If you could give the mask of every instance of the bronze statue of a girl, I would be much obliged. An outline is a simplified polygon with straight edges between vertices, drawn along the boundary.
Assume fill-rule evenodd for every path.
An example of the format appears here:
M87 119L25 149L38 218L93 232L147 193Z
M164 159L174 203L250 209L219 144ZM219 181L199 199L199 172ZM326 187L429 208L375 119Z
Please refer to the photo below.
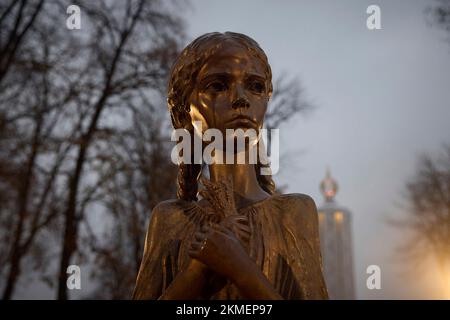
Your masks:
M180 163L179 167L177 199L162 202L154 208L146 237L144 253L133 295L133 299L327 299L327 292L322 274L316 205L309 196L301 194L274 194L275 186L270 176L261 174L262 163L256 164L227 164L213 163L208 166L210 179L200 178L203 167L199 164ZM266 55L254 40L242 34L228 32L206 34L196 39L183 50L172 68L168 91L168 104L174 129L184 128L195 135L194 122L199 121L203 130L214 128L225 134L226 129L261 129L272 90L272 74ZM199 179L205 188L198 192ZM196 199L198 194L202 196L201 200Z

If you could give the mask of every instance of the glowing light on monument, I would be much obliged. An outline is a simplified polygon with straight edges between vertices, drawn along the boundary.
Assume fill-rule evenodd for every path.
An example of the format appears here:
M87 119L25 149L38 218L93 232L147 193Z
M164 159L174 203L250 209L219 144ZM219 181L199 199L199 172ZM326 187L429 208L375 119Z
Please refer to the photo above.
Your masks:
M351 226L351 215L350 211L340 206L334 199L338 189L338 184L332 177L328 169L326 175L320 186L325 201L319 209L319 219L320 237L325 280L327 284L329 295L331 299L355 299L354 287L352 237Z
M341 211L337 211L334 213L334 217L336 221L336 222L341 223L343 220L343 213Z

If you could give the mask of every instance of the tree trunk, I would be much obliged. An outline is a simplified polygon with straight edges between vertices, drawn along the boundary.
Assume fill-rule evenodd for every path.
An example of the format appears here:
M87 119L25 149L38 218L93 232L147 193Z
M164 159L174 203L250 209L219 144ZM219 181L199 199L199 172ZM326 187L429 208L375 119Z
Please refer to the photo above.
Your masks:
M129 12L131 19L130 25L120 35L120 41L116 49L109 68L106 73L105 84L101 96L94 107L95 112L86 133L83 135L78 154L76 166L74 174L71 179L69 187L69 195L67 207L65 214L65 228L59 274L58 295L57 299L67 300L67 268L69 265L71 257L77 248L76 243L78 235L78 219L76 215L76 208L78 189L85 160L88 147L97 129L98 121L106 103L111 94L111 84L114 75L124 47L126 42L134 28L144 5L145 1L141 0L135 12L131 16L131 11Z
M20 270L20 262L23 255L21 244L23 229L27 213L27 207L31 182L35 165L36 158L40 142L40 136L42 125L42 118L40 117L37 121L31 153L28 161L26 170L19 193L18 202L18 219L13 242L11 248L9 262L10 260L10 269L8 274L7 283L3 295L3 300L8 300L11 298Z
M74 174L71 178L69 188L69 195L67 208L64 215L65 219L65 226L63 243L60 266L57 298L61 300L67 300L67 268L69 265L71 256L77 250L77 239L78 229L76 213L76 205L78 188L87 149L87 144L84 140L80 147Z
M18 252L14 252L12 257L11 260L11 266L9 271L6 285L4 291L2 299L5 300L10 300L14 290L16 282L20 273L20 266L21 254Z

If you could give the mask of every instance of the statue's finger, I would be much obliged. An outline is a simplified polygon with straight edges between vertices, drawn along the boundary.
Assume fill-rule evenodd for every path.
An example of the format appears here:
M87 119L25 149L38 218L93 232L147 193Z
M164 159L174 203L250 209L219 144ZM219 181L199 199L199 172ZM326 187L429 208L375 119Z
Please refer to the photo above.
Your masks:
M189 249L188 252L189 256L193 258L199 259L200 257L200 250Z
M190 249L195 250L199 250L201 247L202 241L197 241L195 240L191 242L189 248Z
M233 215L235 216L231 216L230 220L231 219L235 222L242 225L249 225L249 220L246 216L240 215Z
M241 234L239 238L246 243L248 243L251 237L250 234L244 233L242 234Z
M200 232L196 232L194 235L194 240L199 241L203 241L203 239L205 239L207 235L205 234L207 233Z
M235 229L236 228L240 231L246 233L251 234L251 229L249 227L242 225L235 225Z
M221 224L216 224L211 227L215 230L213 231L219 232L227 236L234 236L234 234L230 229L226 227Z

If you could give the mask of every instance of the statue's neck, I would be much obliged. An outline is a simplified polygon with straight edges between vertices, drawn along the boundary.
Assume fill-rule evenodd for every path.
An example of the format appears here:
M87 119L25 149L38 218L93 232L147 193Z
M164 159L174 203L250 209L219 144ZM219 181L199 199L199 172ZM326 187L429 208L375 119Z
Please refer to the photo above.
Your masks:
M224 181L227 177L231 177L233 182L233 189L235 193L235 198L237 208L250 204L250 203L262 200L271 196L262 189L258 182L254 164L213 164L209 166L210 179L213 181Z

